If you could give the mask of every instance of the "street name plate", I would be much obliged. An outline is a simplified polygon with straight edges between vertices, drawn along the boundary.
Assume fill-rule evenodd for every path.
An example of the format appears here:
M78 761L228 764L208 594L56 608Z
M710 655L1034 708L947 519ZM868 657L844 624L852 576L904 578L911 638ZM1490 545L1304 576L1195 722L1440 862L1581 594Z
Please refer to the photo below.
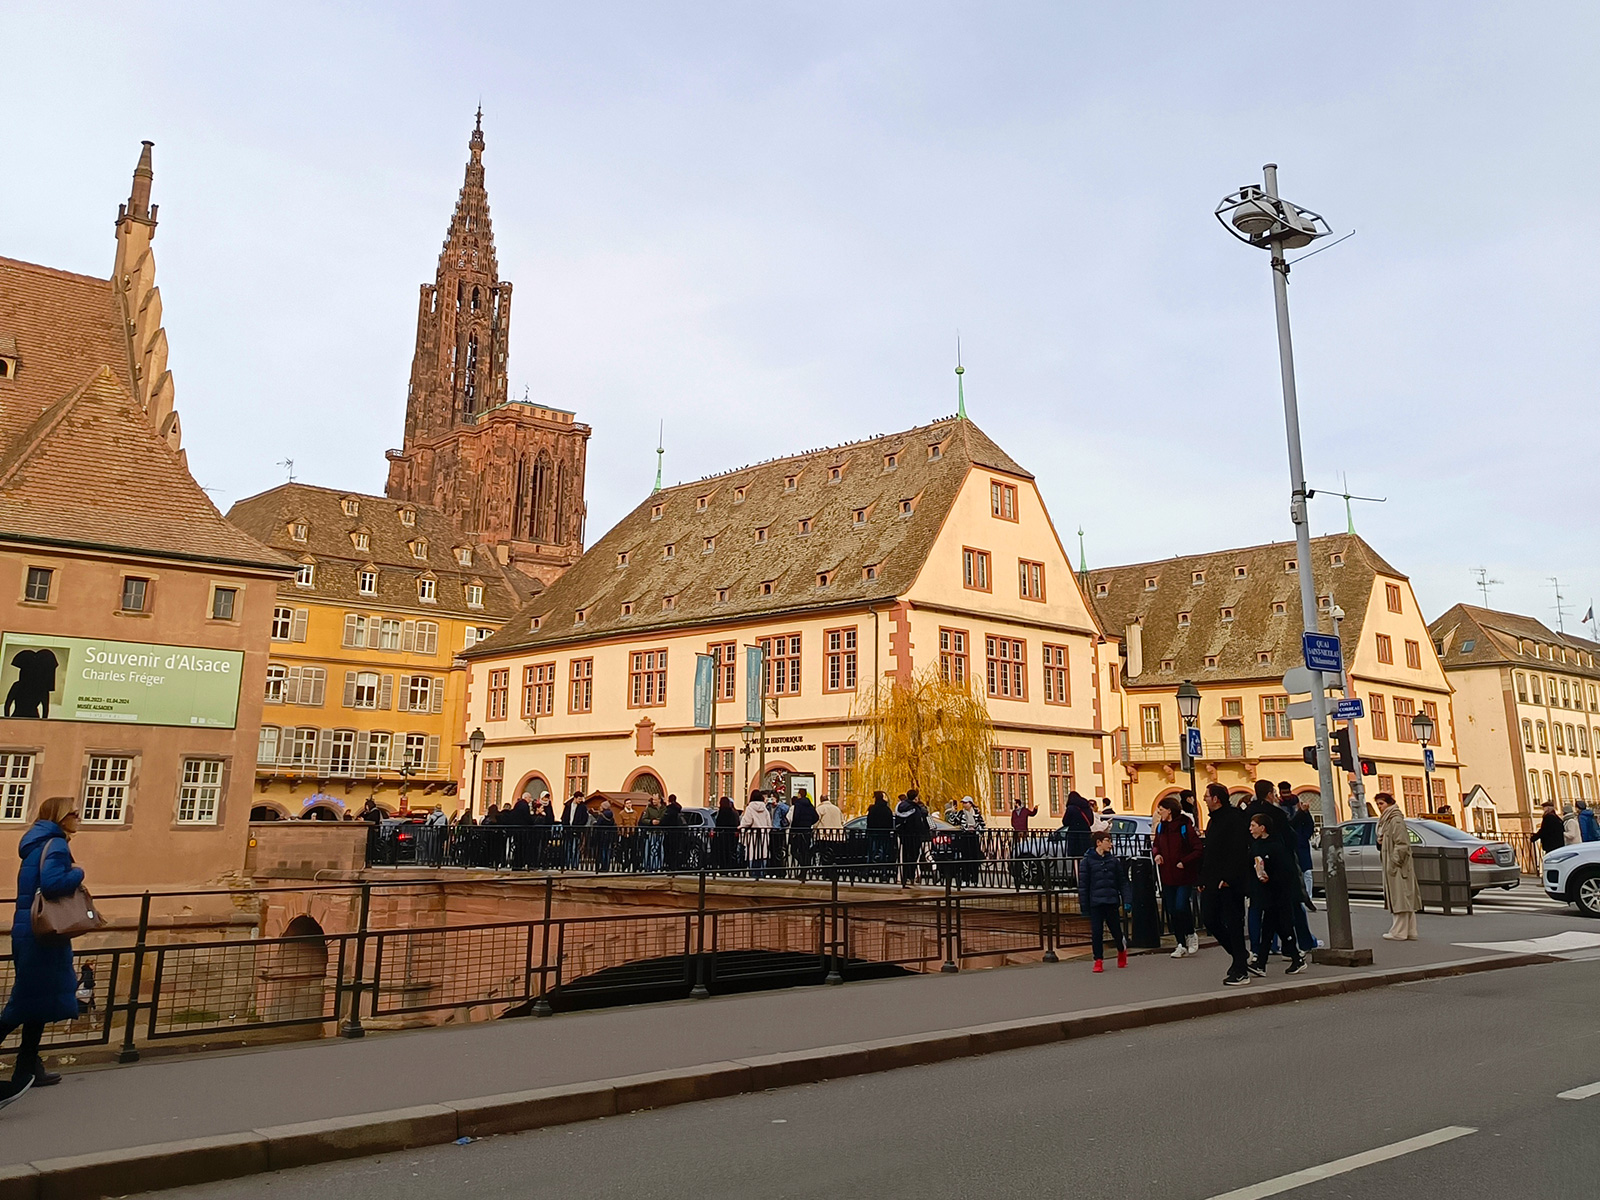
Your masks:
M1336 719L1349 721L1364 718L1364 705L1361 698L1352 698L1340 699L1337 703L1335 713Z
M1311 670L1337 674L1342 673L1342 659L1339 639L1337 636L1306 632L1302 637L1304 664Z

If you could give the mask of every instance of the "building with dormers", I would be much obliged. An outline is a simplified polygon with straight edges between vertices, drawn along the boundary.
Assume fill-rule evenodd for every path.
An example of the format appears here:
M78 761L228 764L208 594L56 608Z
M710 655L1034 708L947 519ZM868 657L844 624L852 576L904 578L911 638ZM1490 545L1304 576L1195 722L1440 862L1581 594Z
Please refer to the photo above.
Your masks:
M769 697L764 754L768 786L804 786L859 811L862 798L847 794L862 695L874 680L903 680L930 667L969 684L986 697L997 745L986 806L997 815L1015 798L1039 805L1038 825L1057 823L1068 790L1103 796L1110 749L1101 707L1108 678L1101 636L1031 474L968 420L955 416L900 433L788 457L658 491L647 498L486 643L469 650L468 724L486 733L481 794L503 779L505 794L626 789L675 793L689 805L740 794L759 782L763 751L753 722L762 687ZM693 723L696 657L715 658L716 759L709 732ZM765 679L747 679L748 647L765 649Z
M227 515L234 524L293 559L297 573L278 587L271 617L270 658L262 685L263 716L254 761L257 817L337 817L371 797L388 812L438 804L453 812L462 766L466 675L458 654L498 629L519 605L531 583L460 533L438 509L392 499L290 483L237 503Z

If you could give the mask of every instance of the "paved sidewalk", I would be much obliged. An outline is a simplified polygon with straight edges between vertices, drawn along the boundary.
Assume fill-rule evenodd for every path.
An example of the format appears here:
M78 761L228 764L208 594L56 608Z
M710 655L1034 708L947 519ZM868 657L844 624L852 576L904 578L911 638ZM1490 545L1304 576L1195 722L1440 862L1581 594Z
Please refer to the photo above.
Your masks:
M162 1060L71 1072L60 1086L31 1093L0 1115L0 1166L491 1095L822 1047L906 1037L965 1026L1218 993L1226 963L1214 947L1191 959L1172 960L1164 954L1135 956L1129 968L1093 976L1085 960L800 989L384 1034ZM1242 993L1378 971L1480 959L1500 952L1480 946L1571 931L1595 934L1597 926L1574 916L1485 913L1473 918L1422 917L1422 942L1390 943L1378 940L1388 914L1360 907L1355 912L1358 943L1376 947L1374 968L1315 967L1305 975L1286 979L1281 960Z

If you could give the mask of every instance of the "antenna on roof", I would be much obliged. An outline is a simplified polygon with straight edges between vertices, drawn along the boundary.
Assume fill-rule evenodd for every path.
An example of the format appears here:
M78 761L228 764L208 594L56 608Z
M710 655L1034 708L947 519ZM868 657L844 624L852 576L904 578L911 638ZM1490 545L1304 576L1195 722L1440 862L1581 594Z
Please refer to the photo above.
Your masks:
M958 361L955 370L958 380L958 400L957 419L965 421L967 417L964 400L964 368L961 363L961 348L959 329L957 335L957 357Z
M664 419L658 430L658 446L656 451L658 458L656 478L652 494L658 493L662 488L662 466L664 454Z
M1554 608L1557 616L1558 632L1564 635L1565 598L1561 591L1558 577L1553 576L1549 578L1554 588L1556 601Z
M1387 498L1369 497L1350 494L1348 490L1347 475L1342 474L1344 491L1330 494L1339 496L1345 500L1347 515L1347 534L1353 535L1356 533L1353 522L1353 515L1351 509L1351 501L1355 500L1367 502L1384 503ZM1318 494L1317 489L1307 489L1306 494L1308 499Z
M286 468L289 483L295 482L294 465L294 460L291 458L287 458L274 464Z
M1472 569L1476 577L1475 586L1477 586L1482 594L1484 607L1489 609L1490 605L1489 590L1494 586L1499 586L1503 584L1502 580L1488 578L1487 568L1480 568Z

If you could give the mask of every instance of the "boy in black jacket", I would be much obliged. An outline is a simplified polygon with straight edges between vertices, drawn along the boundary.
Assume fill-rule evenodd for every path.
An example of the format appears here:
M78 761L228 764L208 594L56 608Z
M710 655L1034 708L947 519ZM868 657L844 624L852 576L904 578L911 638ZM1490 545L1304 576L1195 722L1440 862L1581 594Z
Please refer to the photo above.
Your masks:
M1127 952L1120 915L1129 894L1129 881L1125 862L1114 853L1112 835L1108 829L1095 833L1093 846L1081 859L1078 871L1079 911L1090 919L1094 972L1103 972L1103 928L1108 923L1118 951L1117 962L1118 968L1127 966Z
M1268 820L1262 814L1250 818L1252 864L1257 884L1256 894L1263 903L1262 925L1264 945L1275 932L1284 948L1293 948L1293 955L1287 974L1300 974L1308 965L1295 937L1293 912L1300 899L1299 871L1293 854L1270 829ZM1265 974L1267 957L1263 949L1249 966L1252 973Z

